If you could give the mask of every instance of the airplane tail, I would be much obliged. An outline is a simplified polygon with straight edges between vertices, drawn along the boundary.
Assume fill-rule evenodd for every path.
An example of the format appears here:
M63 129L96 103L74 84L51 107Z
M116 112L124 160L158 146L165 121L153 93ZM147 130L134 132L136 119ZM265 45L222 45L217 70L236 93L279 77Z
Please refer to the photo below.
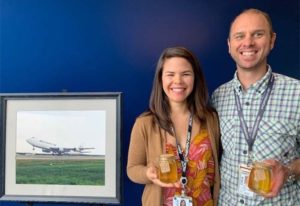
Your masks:
M75 151L82 153L89 153L92 151L84 151L87 150L96 149L93 147L85 147L81 145L79 146L76 148L75 147Z

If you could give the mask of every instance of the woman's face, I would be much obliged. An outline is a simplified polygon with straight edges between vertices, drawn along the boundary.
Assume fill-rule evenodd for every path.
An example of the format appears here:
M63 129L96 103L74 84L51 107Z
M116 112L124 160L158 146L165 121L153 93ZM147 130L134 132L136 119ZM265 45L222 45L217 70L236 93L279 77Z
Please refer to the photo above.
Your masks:
M186 204L184 200L181 200L180 205L181 206L186 206Z
M165 93L168 97L170 105L186 103L187 98L191 93L193 89L194 81L194 73L192 67L192 66L185 58L179 57L172 57L167 59L166 59L163 65L162 74L162 81L163 89Z

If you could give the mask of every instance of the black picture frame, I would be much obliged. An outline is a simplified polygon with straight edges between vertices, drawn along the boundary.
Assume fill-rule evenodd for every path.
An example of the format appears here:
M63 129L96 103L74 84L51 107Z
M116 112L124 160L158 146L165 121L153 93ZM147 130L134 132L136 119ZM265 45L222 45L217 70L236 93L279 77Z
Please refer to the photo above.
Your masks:
M122 92L100 92L88 93L82 92L80 93L5 93L0 95L0 201L48 202L66 202L87 203L120 204L122 191L121 178L121 143L122 121ZM48 178L40 179L36 178L30 179L30 175L36 177L33 173L38 171L34 166L30 166L31 170L27 171L23 164L33 162L40 164L46 163L46 167L38 174L44 174L51 170L53 165L63 161L62 168L72 164L70 159L75 160L77 165L73 171L77 168L81 175L76 175L77 179L82 179L87 182L87 175L88 166L81 166L90 161L98 171L97 163L104 162L102 168L105 172L99 172L104 176L98 178L100 183L77 183L71 182L65 183L54 178L59 183L46 183ZM28 139L24 140L30 136L38 134L43 137L50 136L60 136L69 134L73 137L60 137L59 141L63 141L67 147L50 146L35 148L37 144L29 145ZM89 144L90 148L76 147L72 145L81 139ZM54 139L38 140L54 145ZM28 151L28 146L33 146L34 152ZM82 137L76 137L77 133L87 135Z

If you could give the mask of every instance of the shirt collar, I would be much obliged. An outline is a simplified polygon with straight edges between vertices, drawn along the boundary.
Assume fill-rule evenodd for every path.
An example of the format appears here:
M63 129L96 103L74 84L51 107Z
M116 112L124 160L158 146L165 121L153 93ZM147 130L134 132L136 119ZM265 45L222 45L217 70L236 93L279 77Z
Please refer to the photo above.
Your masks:
M272 74L272 70L270 65L267 65L268 68L266 74L258 81L250 86L249 89L253 90L254 89L257 93L262 94L266 89L267 88L270 77ZM233 82L234 90L235 88L236 92L241 93L243 91L242 87L243 89L242 85L237 76L237 70L234 75Z

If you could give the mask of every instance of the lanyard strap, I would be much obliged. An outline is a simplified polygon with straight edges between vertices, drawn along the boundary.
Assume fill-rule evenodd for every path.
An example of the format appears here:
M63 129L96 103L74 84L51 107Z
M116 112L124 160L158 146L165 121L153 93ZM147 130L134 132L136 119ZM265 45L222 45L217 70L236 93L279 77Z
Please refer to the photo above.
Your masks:
M249 135L247 124L246 126L246 124L242 110L240 99L235 90L234 89L235 99L235 103L238 111L238 115L241 123L241 128L247 142L249 151L250 153L252 152L252 148L257 134L258 132L258 127L261 121L268 101L274 84L274 81L275 79L273 74L271 74L271 76L269 80L267 88L263 95L262 101L261 101L257 117L256 118L252 129Z
M178 142L178 140L176 136L174 128L172 128L173 132L175 136L176 141L177 149L179 156L182 168L182 173L181 182L184 187L187 183L186 172L188 160L188 156L190 144L191 139L192 127L193 119L193 115L191 114L189 118L188 129L187 133L186 146L186 151L184 156L183 153L183 152Z

